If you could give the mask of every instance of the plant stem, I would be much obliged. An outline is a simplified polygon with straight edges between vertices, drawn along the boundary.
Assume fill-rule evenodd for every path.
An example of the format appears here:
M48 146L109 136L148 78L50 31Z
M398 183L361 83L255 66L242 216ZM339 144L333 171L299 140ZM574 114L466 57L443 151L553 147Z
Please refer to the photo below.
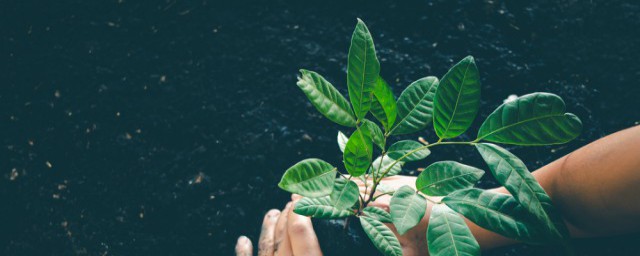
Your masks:
M435 143L416 148L416 149L412 150L406 154L399 158L394 161L385 171L380 177L381 180L395 165L396 164L405 158L421 150L429 148L434 146L441 145L452 145L456 144L465 145L473 145L476 143L470 142L440 142L440 141ZM379 180L376 182L374 179L374 185L379 182Z
M401 157L397 159L387 168L383 174L379 176L379 179L376 179L375 174L373 178L374 182L370 193L369 199L365 201L363 205L361 205L361 209L366 206L374 199L374 195L378 185L384 176L399 162L405 158L421 150L425 149L439 145L474 145L476 142L442 142L442 138L438 142L420 147L417 148L409 152Z
M362 212L363 208L366 207L367 203L371 201L370 197L365 203L364 197L360 196L360 200L363 200L360 204L359 212ZM377 170L380 171L384 157L386 153L386 149L383 147L382 151L379 165ZM371 175L373 176L374 186L375 188L376 170L377 169L372 168L373 166L373 162L370 166L372 170ZM365 176L364 182L365 188L365 192L363 193L367 194L368 186L368 176L366 173ZM383 144L386 148L386 142L389 135L390 134L386 133L384 135Z
M443 202L439 201L435 201L426 196L425 195L425 199L430 202L434 204L440 204Z
M384 193L379 195L377 196L376 196L371 200L374 201L378 198L385 195L391 195L394 193Z

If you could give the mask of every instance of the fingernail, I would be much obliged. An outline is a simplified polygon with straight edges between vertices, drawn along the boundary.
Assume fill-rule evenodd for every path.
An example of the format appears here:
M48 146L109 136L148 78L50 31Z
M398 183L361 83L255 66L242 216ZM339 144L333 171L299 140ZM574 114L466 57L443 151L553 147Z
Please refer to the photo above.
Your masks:
M268 217L271 218L277 218L279 216L280 212L279 210L275 209L271 209L267 214Z
M249 242L249 241L248 237L244 236L240 236L237 241L238 244L245 244Z

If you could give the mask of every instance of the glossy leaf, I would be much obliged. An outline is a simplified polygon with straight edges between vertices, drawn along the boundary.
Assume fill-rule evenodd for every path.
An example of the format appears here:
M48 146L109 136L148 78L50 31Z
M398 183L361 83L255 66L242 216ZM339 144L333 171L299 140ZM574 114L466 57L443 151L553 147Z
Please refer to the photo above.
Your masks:
M341 125L351 127L355 127L356 123L356 119L349 103L335 87L316 72L300 69L301 75L298 79L297 85L306 95L310 101L318 111L330 120Z
M352 206L357 202L360 194L358 186L352 181L341 178L335 180L334 189L330 195L331 203L333 207L339 210L349 209Z
M349 174L355 177L359 176L365 173L369 167L372 159L372 139L369 130L363 127L360 127L351 135L346 145L343 156L345 166Z
M391 215L387 212L381 208L372 206L369 206L363 209L363 213L368 217L373 218L381 222L386 223L390 223L392 222Z
M362 127L364 127L368 129L371 135L372 140L381 150L384 149L385 145L384 137L383 133L378 125L377 125L371 121L364 119L362 123Z
M348 55L347 82L350 100L354 109L357 119L364 118L370 109L374 89L376 85L380 69L380 65L378 61L372 37L368 29L362 20L358 19L358 22L352 36L351 43Z
M348 138L345 134L340 131L338 131L337 140L338 145L342 153L343 152L344 152L348 139Z
M524 163L518 158L506 150L496 145L487 143L479 143L476 147L489 167L493 175L513 196L527 211L529 211L548 232L551 237L557 239L569 238L569 234L564 222L553 206L550 198L528 170Z
M359 218L363 229L374 245L383 255L388 256L402 256L402 248L398 240L392 231L383 223L373 218L363 216Z
M319 197L329 195L333 189L337 169L330 164L322 160L313 158L311 159L306 159L297 163L293 166L286 170L281 180L278 185L280 188L291 193L299 194L306 197Z
M299 200L295 205L293 211L298 214L318 218L331 218L331 219L347 217L354 214L352 211L344 209L338 209L333 206L331 200L328 196L323 197L311 198L305 197Z
M467 226L464 219L445 205L439 204L432 208L427 231L427 242L430 256L447 256L451 255L462 256L477 256L481 255L480 246Z
M475 118L479 108L480 100L480 82L479 73L472 56L468 56L452 67L443 77L440 82L434 98L434 113L433 117L434 126L437 136L442 139L453 138L458 136L466 131L472 123Z
M425 145L418 142L409 140L404 140L395 143L388 148L388 154L391 158L395 159L399 159L405 155L410 154L404 158L400 160L407 162L413 161L417 161L426 158L430 153L429 148L425 148L419 149Z
M386 131L389 131L393 126L395 122L397 114L397 107L395 98L391 89L387 83L379 76L375 88L373 92L373 99L370 111L377 120L382 124Z
M457 190L473 187L476 182L484 175L484 171L477 168L452 161L440 161L432 164L422 171L416 180L416 188L420 191L431 196L444 196Z
M433 106L433 101L439 82L437 78L432 76L422 78L410 84L402 93L398 99L397 103L398 115L396 125L392 130L391 134L397 135L414 133L425 129L432 122Z
M565 104L559 96L548 93L534 93L519 97L516 100L505 103L497 108L494 112L490 114L479 129L478 140L485 140L500 143L520 145L545 145L566 143L572 140L578 136L582 129L582 124L579 118L570 113L565 113Z
M374 160L372 164L371 168L369 172L375 175L376 178L380 178L388 168L391 168L384 177L388 177L396 175L400 173L405 162L400 161L396 164L392 164L396 161L387 155L383 157L379 157Z
M394 194L390 201L390 211L394 226L395 226L399 234L402 235L419 223L425 213L427 205L427 200L410 187L406 185L399 188Z
M520 241L532 243L541 243L544 238L537 229L537 226L530 221L531 216L512 196L493 192L472 188L453 192L441 200L449 207L462 215L479 226L497 233Z

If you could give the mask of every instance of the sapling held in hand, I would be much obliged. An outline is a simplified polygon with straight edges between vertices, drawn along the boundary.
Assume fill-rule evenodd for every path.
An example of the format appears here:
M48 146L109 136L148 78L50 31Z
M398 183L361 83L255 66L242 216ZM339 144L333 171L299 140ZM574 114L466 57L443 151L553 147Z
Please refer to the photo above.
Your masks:
M424 216L428 204L434 204L427 230L428 249L431 255L479 255L481 251L462 216L482 227L507 237L531 244L554 244L562 246L567 254L572 254L568 230L548 196L519 158L497 144L532 146L559 144L571 141L581 133L582 123L575 115L565 112L565 104L559 96L541 92L524 95L501 105L482 123L475 139L470 141L452 140L467 132L476 117L481 103L480 73L473 56L467 56L454 65L439 79L434 76L427 76L412 83L396 99L390 86L380 75L380 67L371 33L362 20L358 19L351 41L348 54L347 76L348 100L327 80L318 73L302 69L297 84L317 110L330 120L351 130L348 134L338 130L338 145L343 154L343 166L335 167L321 159L305 159L286 170L278 186L284 190L304 196L293 208L296 213L317 218L359 218L362 228L378 250L385 255L402 255L402 248L394 234L385 223L392 223L399 234L403 234L418 224ZM399 174L405 162L428 161L431 150L439 146L474 146L487 164L490 172L512 195L501 194L473 187L485 173L482 169L453 161L442 161L431 163L418 176L414 187L404 185L393 192L379 185L383 178ZM421 132L433 128L437 141L429 144L411 140L403 140L390 144L392 136ZM375 192L392 195L389 212L368 205L377 198ZM370 184L362 197L354 179L361 179ZM429 200L428 196L444 196L440 201Z

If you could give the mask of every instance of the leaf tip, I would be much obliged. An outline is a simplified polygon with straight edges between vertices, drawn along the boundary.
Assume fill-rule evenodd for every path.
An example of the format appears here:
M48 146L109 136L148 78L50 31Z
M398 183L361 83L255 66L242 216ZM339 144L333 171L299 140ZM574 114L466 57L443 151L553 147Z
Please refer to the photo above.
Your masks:
M439 78L434 76L428 76L424 79L428 79L426 80L432 83L437 83L439 82Z
M475 60L473 56L471 55L466 56L463 60L468 61L471 63L475 63Z
M284 183L284 181L282 178L281 180L278 184L278 187L281 189L286 191Z

